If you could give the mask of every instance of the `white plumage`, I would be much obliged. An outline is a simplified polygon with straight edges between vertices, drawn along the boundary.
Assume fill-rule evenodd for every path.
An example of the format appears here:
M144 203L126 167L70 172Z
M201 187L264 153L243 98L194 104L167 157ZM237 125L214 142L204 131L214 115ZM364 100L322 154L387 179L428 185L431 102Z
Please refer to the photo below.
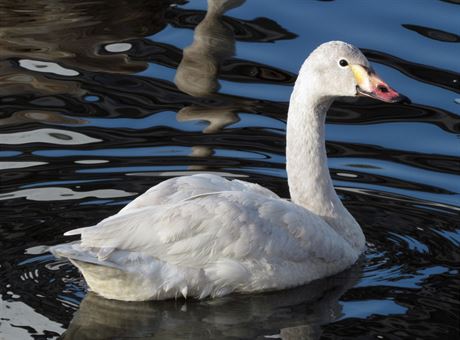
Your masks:
M354 263L365 248L365 239L360 227L344 207L334 191L327 167L324 143L324 119L327 110L334 97L355 95L359 81L351 70L342 70L336 60L347 57L348 63L368 67L368 62L358 49L341 42L331 42L321 46L311 54L301 69L291 100L288 118L287 168L292 202L282 199L269 190L256 184L204 174L169 179L152 188L126 206L116 215L106 218L95 226L69 231L66 235L81 235L81 241L55 246L50 249L55 255L67 257L81 270L90 288L104 297L122 300L145 300L192 296L198 298L221 296L234 292L246 293L292 287L340 272ZM334 82L332 94L328 90L330 81Z
M345 255L353 250L319 217L298 206L280 198L268 190L256 185L235 180L230 181L218 176L205 174L170 179L151 189L128 205L118 214L101 221L97 226L70 231L67 235L81 234L81 243L53 247L55 253L70 257L84 274L88 266L85 262L98 264L89 268L91 274L84 276L91 288L105 297L124 300L141 300L170 298L180 294L200 297L225 295L233 291L246 292L290 287L337 272L337 265L344 269L355 261L358 253L351 259ZM100 264L123 270L127 280L130 275L138 277L135 285L126 285L125 279L118 278L120 285L113 289L111 280L107 280L105 268L99 276ZM317 249L313 246L319 243L323 245ZM216 192L216 188L226 190Z

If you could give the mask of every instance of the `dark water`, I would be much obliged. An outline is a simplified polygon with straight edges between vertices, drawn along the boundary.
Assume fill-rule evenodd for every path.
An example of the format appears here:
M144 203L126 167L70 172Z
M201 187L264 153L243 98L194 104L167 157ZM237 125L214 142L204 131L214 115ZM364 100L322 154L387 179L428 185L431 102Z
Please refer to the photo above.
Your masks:
M454 339L459 337L460 287L460 58L459 1L446 1L211 1L194 1L15 1L3 0L0 5L0 177L0 339L53 339L64 333L64 339L142 338L235 339L273 338L292 339L342 338L357 339ZM83 279L73 266L46 253L46 246L68 241L61 233L77 227L91 225L112 214L148 188L169 177L197 172L213 172L257 182L288 198L284 152L287 103L298 68L308 53L321 42L339 39L360 46L384 80L412 99L412 104L385 104L369 100L335 103L328 116L327 143L331 173L343 201L362 226L368 239L368 249L360 264L337 276L288 291L245 296L231 296L216 300L127 303L104 300L87 292Z

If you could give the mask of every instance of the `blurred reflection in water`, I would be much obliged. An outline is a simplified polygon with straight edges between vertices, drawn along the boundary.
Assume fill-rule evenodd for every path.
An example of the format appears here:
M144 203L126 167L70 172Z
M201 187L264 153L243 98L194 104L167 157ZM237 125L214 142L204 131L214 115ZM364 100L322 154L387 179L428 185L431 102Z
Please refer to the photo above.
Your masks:
M92 71L104 70L125 73L139 72L147 67L146 62L129 60L122 54L115 54L103 53L103 46L153 34L159 31L166 25L164 12L173 1L150 1L146 0L129 2L121 0L110 1L96 0L91 0L83 2L71 2L59 0L51 2L42 0L30 2L21 2L9 0L4 0L0 9L0 16L2 20L2 43L0 50L3 59L11 58L40 60L57 63L64 62L69 69Z
M176 75L175 82L179 89L195 97L204 96L208 96L218 91L219 88L218 79L220 68L223 62L233 56L235 51L235 38L232 28L222 21L222 15L227 11L244 3L244 0L208 0L208 9L204 18L194 29L194 37L192 45L184 49L183 54L183 58L178 66Z
M222 15L227 11L244 3L244 0L208 0L208 8L205 18L195 27L193 44L184 49L182 60L178 66L175 81L178 89L195 97L209 97L215 94L219 89L218 78L221 65L227 59L233 56L235 49L235 40L233 32L222 20ZM217 133L226 126L238 121L237 112L242 110L238 105L230 106L211 107L193 105L182 108L177 114L178 121L204 120L208 122L208 126L204 129L202 133ZM205 158L214 154L211 146L193 146L191 156ZM189 166L189 170L204 170L207 166L199 165Z
M288 290L266 294L236 295L212 300L196 301L188 301L181 299L173 301L161 301L137 303L108 300L91 293L86 295L62 339L107 339L117 337L141 338L154 336L159 339L176 339L180 338L197 339L233 339L253 339L257 337L278 338L289 340L302 339L320 339L322 332L320 326L334 321L342 317L342 306L338 301L341 296L359 280L362 265L358 263L350 269L333 277L316 281L308 285ZM287 312L293 308L299 311L294 318Z
M172 1L140 1L128 2L120 0L111 1L95 0L74 3L66 1L47 1L19 2L6 0L0 7L0 35L2 39L0 46L0 80L2 97L9 97L8 106L13 106L19 101L23 102L23 112L14 112L13 116L0 120L1 125L21 124L27 122L38 122L64 124L79 124L82 120L63 116L62 111L72 113L93 110L81 100L90 90L92 84L100 82L94 78L93 72L101 72L131 74L145 70L148 66L147 60L129 59L125 53L130 40L150 35L160 31L166 25L165 13ZM5 107L6 112L10 112L11 108Z

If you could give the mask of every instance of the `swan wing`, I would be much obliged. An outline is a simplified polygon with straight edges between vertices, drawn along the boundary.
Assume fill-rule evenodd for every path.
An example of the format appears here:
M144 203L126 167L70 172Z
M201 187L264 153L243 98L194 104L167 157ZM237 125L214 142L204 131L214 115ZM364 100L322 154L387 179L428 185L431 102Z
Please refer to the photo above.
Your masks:
M162 182L151 188L146 192L138 197L123 208L119 213L123 214L125 212L144 207L176 203L195 196L207 193L226 191L237 191L258 193L268 197L279 198L275 193L257 184L236 180L228 180L220 176L211 174L197 174L192 176L175 177Z
M154 257L162 261L180 266L201 268L226 259L240 262L261 261L280 264L284 261L303 263L311 261L324 264L338 262L350 252L350 247L330 226L319 217L305 209L287 201L264 196L253 192L224 191L216 193L203 194L181 202L137 208L108 218L93 227L79 229L73 233L81 233L81 247L97 251L98 257L110 260L112 250L123 250Z

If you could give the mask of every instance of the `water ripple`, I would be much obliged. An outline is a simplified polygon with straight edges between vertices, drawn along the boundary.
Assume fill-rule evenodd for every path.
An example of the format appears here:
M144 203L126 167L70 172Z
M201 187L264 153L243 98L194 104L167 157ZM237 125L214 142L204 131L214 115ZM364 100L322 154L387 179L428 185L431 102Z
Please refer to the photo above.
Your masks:
M37 130L9 133L0 134L0 144L13 145L18 145L30 143L40 143L64 145L80 145L100 142L103 140L90 137L84 134L72 131L57 129L45 128L47 129L37 129Z
M84 192L78 192L68 188L62 187L47 187L43 188L36 188L20 190L12 192L2 193L0 195L0 200L7 200L24 197L28 200L35 201L46 201L69 200L77 200L89 197L106 198L115 198L131 196L135 194L121 190L113 189L95 190Z
M61 338L94 337L95 328L106 337L126 336L212 338L376 338L381 339L420 338L449 339L458 336L458 295L460 264L459 110L460 76L458 66L458 35L455 1L395 2L392 6L360 1L297 2L287 5L281 2L268 6L261 0L229 0L201 2L143 0L134 2L92 0L80 2L38 0L33 2L4 1L0 8L2 35L0 63L1 192L0 261L0 338L55 338L65 331ZM292 290L247 296L234 296L212 301L177 301L131 304L105 300L87 293L87 287L75 267L46 253L48 246L68 241L62 235L65 231L94 224L117 211L136 196L167 177L207 172L257 182L288 199L285 165L285 123L290 91L305 55L321 42L339 39L359 45L381 76L403 93L411 95L412 104L386 104L367 99L335 102L327 117L327 149L331 174L345 205L364 229L369 247L356 267L341 275Z

